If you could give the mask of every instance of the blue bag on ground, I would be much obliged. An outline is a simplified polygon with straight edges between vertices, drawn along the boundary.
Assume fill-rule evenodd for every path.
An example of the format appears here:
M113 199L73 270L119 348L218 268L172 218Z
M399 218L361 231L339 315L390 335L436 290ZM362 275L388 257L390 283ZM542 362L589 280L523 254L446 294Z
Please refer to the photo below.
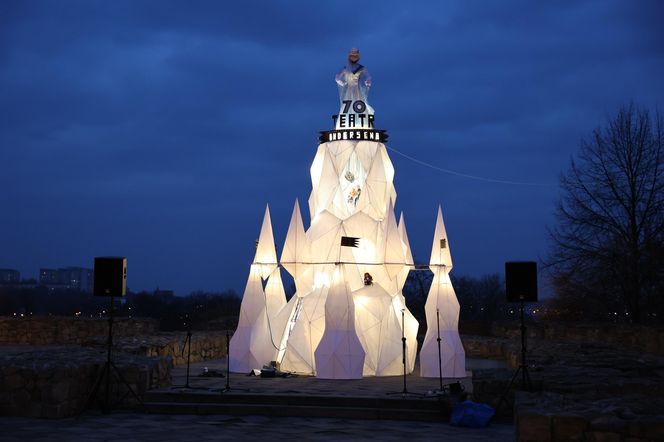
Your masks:
M479 428L480 427L485 427L493 416L495 412L493 408L485 404L477 403L468 400L456 404L453 409L450 418L450 424L455 426Z

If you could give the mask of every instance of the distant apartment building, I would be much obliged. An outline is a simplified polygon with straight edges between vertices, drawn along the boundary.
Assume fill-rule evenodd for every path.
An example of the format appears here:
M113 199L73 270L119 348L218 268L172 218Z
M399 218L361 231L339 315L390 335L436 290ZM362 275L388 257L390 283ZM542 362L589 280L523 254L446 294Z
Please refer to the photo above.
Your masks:
M20 271L13 269L0 269L0 285L12 285L20 283Z
M39 274L39 284L52 289L67 289L76 290L84 292L92 292L93 270L91 269L79 267L68 267L56 269L41 268Z

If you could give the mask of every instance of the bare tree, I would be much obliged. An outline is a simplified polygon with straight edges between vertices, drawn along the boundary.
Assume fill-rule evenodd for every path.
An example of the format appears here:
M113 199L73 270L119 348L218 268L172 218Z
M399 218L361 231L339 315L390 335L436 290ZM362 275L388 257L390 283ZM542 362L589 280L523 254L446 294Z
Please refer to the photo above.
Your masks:
M582 142L577 158L571 161L570 169L560 177L561 196L556 209L558 226L550 231L552 246L547 265L560 300L578 307L586 317L616 315L637 323L656 315L662 320L664 288L664 153L663 123L658 113L653 119L647 111L631 105L622 109L605 127L595 129L590 137Z

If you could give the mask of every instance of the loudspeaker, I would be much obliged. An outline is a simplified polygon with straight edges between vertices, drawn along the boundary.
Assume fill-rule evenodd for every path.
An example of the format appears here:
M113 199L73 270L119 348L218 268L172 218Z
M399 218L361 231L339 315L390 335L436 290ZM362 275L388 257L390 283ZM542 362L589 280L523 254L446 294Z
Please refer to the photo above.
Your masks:
M97 296L124 296L126 292L127 264L126 258L122 257L95 257L94 262L93 295Z
M537 267L536 262L505 262L506 297L508 302L538 302L537 272Z

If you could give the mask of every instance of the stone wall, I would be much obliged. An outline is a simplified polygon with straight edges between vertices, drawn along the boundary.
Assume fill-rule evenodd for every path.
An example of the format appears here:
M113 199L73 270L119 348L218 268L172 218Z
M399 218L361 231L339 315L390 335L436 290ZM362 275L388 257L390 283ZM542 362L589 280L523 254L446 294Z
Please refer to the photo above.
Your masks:
M0 415L52 418L58 418L77 415L86 407L89 395L106 359L106 352L75 346L51 346L47 347L5 347L0 354ZM113 361L131 388L141 397L148 389L171 386L171 364L169 358L149 358L120 354L116 354ZM113 370L111 378L110 395L113 408L135 406L136 402L128 392L127 387L117 379ZM89 405L94 408L103 397L104 383L102 388Z
M47 345L78 344L93 337L104 336L108 335L108 321L104 319L45 317L30 317L26 318L0 317L0 345ZM119 318L114 320L113 333L115 337L130 336L143 336L156 334L158 330L158 324L156 320L148 319L137 319Z
M526 325L529 338L543 339L562 342L583 343L595 343L649 353L664 354L664 328L619 324L586 324L555 322L547 322L527 321ZM501 338L517 339L520 335L520 324L516 322L496 322L491 325L491 336Z
M519 392L516 397L515 412L516 434L518 441L530 442L569 441L622 441L639 442L664 440L664 418L658 414L664 407L664 399L660 398L645 401L641 398L631 398L627 397L592 400L580 395L564 395L548 393L533 393Z
M180 333L163 333L147 336L125 337L114 338L114 347L118 350L125 353L147 357L169 357L174 367L187 362L188 344L185 343L187 335L185 331ZM226 357L226 337L225 332L193 332L191 340L191 353L190 357L192 363ZM107 345L105 338L99 337L82 341L81 345L88 347L103 348Z
M86 405L86 399L106 358L108 323L106 319L54 318L0 318L0 415L55 418L77 415ZM132 388L141 397L147 390L171 385L171 370L173 366L186 363L189 346L185 344L187 333L159 333L156 320L122 318L114 321L113 330L113 361ZM191 340L191 362L223 358L226 354L226 332L193 332ZM113 376L110 389L112 397L124 399L113 406L133 406L135 402L123 383Z

